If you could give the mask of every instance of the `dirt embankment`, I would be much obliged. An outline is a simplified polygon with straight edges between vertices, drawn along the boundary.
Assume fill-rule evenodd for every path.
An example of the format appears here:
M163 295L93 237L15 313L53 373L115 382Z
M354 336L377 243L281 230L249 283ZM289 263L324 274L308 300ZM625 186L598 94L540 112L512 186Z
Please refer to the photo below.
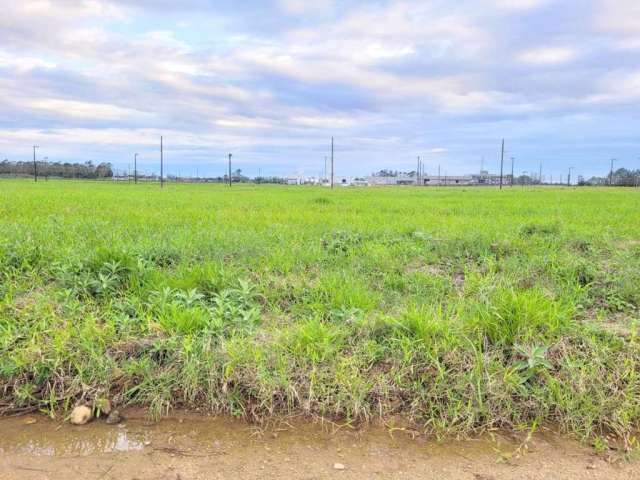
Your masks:
M439 443L416 436L405 430L374 427L363 429L297 422L280 424L266 429L259 429L237 421L188 415L175 416L157 423L148 423L140 413L127 412L127 421L118 425L106 425L102 420L80 427L57 423L38 416L0 419L0 480L111 479L166 480L217 479L390 479L486 480L515 479L621 479L640 478L640 464L620 459L608 460L575 442L550 434L537 435L525 442L496 433L473 441Z

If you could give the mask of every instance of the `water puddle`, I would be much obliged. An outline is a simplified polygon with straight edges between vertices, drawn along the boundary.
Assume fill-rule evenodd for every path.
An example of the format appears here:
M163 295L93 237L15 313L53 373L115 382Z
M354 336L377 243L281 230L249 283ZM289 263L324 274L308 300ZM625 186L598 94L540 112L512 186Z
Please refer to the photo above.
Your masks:
M640 471L635 463L612 465L580 444L552 434L537 435L528 441L496 432L476 440L440 443L418 436L409 430L374 427L356 429L345 426L299 421L285 422L263 429L235 420L185 414L154 423L147 421L143 413L126 413L126 420L119 425L109 425L98 419L85 426L76 427L39 416L0 419L0 479L77 478L79 472L88 473L90 478L171 479L210 478L209 473L214 470L220 478L335 478L389 478L488 479L495 480L513 478L640 478Z
M0 455L61 456L89 455L101 453L126 452L142 450L149 441L150 432L145 430L142 425L129 427L126 423L118 426L108 426L97 421L86 426L76 427L51 421L45 418L38 418L35 423L31 423L33 416L26 419L0 419Z

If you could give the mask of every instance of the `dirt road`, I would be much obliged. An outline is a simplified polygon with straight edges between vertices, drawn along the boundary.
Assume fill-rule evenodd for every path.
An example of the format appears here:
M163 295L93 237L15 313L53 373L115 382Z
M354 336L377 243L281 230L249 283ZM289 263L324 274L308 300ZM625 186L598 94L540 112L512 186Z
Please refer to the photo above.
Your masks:
M128 412L124 423L112 427L99 420L83 427L75 427L38 416L0 420L0 480L63 479L103 480L194 479L397 479L479 480L524 479L625 479L640 478L640 464L625 461L609 462L575 442L549 434L535 436L524 448L521 442L496 433L474 441L439 443L412 437L411 432L377 427L357 430L297 421L289 425L282 423L262 430L237 421L190 415L176 416L158 423L147 422L141 414Z

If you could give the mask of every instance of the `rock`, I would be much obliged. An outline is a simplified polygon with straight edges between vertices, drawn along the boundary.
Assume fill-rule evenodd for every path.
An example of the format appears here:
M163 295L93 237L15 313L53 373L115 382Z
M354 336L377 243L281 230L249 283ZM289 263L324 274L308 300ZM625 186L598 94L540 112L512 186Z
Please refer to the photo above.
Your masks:
M23 423L27 425L31 425L37 423L37 419L33 417L26 417L23 422Z
M333 468L336 470L345 470L346 468L344 464L338 463L334 463Z
M83 425L89 422L92 418L92 412L90 408L86 406L82 405L74 408L70 416L70 422L74 425Z
M109 413L109 414L106 419L106 423L110 425L114 425L120 423L123 419L118 410L114 410Z

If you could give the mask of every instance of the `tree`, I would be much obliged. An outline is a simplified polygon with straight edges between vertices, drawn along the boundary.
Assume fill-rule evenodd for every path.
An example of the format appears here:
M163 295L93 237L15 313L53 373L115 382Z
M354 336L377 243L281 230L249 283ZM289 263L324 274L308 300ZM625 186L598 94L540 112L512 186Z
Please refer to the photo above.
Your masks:
M91 162L80 163L58 162L46 162L40 161L36 163L37 169L40 175L50 177L73 178L110 178L114 176L112 165L106 161L96 166ZM0 163L0 175L32 176L34 173L33 162L24 162L20 161L16 162L5 160Z

